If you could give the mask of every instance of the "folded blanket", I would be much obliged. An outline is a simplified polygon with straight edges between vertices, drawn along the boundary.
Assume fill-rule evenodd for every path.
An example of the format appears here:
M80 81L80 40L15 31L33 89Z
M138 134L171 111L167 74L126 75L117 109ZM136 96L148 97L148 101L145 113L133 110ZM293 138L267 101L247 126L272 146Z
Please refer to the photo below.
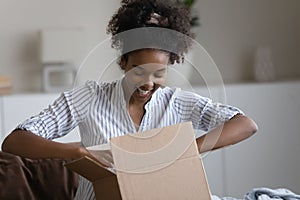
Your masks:
M245 200L274 200L272 199L281 200L279 199L286 200L300 200L300 195L298 195L287 189L283 188L276 189L264 188L255 188L253 189L245 195Z
M219 197L215 195L212 195L211 198L211 200L241 200L243 199L239 199L232 197Z
M243 199L237 199L233 197L220 197L213 195L211 197L212 200L300 200L300 195L298 195L289 190L284 188L274 189L267 188L263 187L259 188L255 188L250 191L245 195Z

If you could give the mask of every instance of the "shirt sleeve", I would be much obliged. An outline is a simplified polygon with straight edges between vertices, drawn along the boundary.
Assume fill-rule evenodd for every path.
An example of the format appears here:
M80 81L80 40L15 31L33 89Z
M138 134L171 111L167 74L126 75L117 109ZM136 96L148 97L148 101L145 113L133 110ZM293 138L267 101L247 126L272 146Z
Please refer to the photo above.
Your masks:
M193 127L199 130L208 131L214 128L218 125L227 121L237 114L244 114L241 110L237 108L232 106L219 103L215 103L210 99L191 92L185 91L178 91L176 93L174 102L175 108L183 121L192 121Z
M51 140L65 135L75 128L79 123L85 119L85 117L89 110L89 106L92 98L95 92L96 82L90 81L84 85L75 89L62 93L55 101L40 113L26 120L22 123L17 126L17 129L20 129L30 131L35 134Z

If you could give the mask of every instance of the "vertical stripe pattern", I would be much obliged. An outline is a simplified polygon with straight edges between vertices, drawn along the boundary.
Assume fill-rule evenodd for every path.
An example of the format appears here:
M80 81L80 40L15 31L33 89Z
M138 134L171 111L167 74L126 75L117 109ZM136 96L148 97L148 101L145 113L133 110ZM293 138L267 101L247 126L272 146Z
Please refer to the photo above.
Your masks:
M77 126L79 127L82 145L86 147L109 142L110 138L119 136L137 131L127 111L122 86L122 80L118 80L111 83L98 83L94 81L89 81L84 85L75 89L62 93L50 106L37 115L32 117L16 127L18 128L30 131L38 135L51 140L65 135ZM146 111L144 115L138 131L143 131L187 121L191 121L195 129L208 131L219 124L228 120L238 113L243 113L238 109L231 106L214 103L209 99L193 93L174 88L164 87L166 88L159 88L153 95L151 99L145 106ZM78 191L76 195L76 199L95 199L93 191L92 184L84 178L80 177Z

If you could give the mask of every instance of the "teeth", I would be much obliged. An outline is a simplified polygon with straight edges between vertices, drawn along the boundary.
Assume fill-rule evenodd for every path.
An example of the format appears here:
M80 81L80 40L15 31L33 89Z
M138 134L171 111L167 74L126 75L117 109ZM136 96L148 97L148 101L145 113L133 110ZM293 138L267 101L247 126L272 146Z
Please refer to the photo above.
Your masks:
M148 94L150 91L149 90L147 91L140 89L142 88L137 88L139 92L140 93L144 95Z

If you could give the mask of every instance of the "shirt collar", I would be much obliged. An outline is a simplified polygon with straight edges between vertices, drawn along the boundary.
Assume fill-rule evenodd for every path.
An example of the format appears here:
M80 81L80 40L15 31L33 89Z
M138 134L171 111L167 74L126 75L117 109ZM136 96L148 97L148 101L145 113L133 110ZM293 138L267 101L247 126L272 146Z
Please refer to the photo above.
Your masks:
M124 77L116 81L116 86L114 90L113 91L113 96L117 98L114 98L116 102L114 103L119 104L123 106L127 104L126 103L123 89L122 85L122 81Z

